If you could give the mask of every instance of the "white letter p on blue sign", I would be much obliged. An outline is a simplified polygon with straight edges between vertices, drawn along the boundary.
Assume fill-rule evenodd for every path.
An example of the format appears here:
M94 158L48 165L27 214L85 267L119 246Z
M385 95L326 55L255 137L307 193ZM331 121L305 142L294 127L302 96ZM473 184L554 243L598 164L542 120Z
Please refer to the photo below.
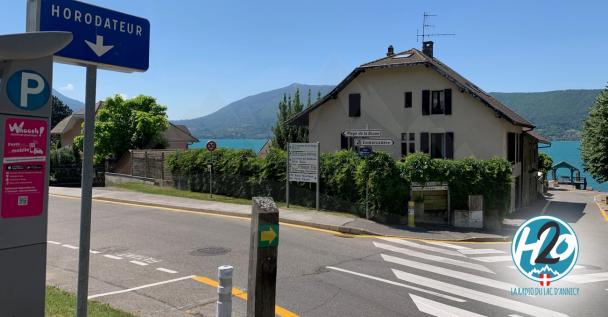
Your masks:
M24 70L16 72L8 79L6 90L9 98L13 105L21 109L31 111L36 110L46 105L50 97L50 88L48 82L38 72Z

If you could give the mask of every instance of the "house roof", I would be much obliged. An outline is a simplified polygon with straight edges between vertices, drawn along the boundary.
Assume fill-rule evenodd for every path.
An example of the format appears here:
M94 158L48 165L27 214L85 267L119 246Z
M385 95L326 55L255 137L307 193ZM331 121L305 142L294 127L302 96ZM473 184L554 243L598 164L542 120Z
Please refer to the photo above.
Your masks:
M470 94L495 112L499 116L518 126L534 128L534 125L518 114L494 98L436 58L430 57L416 49L411 49L406 51L401 52L366 63L356 68L341 82L330 92L314 104L288 120L287 124L302 124L306 125L308 121L308 113L322 105L332 98L336 98L340 91L344 89L347 85L359 75L369 69L404 67L418 65L424 65L431 68L458 86L461 92L465 92Z
M552 170L556 170L560 168L566 168L571 170L572 171L579 171L579 169L573 165L567 162L563 161L562 161L558 163L554 165L553 164Z
M170 122L168 129L163 132L163 135L168 142L185 142L192 143L199 142L199 140L191 134L188 128L184 125L176 125Z
M550 145L551 143L551 141L536 132L531 130L532 131L526 131L526 135L527 134L536 139L538 142L539 143Z
M65 118L61 121L51 130L51 134L63 134L70 130L77 124L81 124L84 120L84 115L82 114L76 113L71 115L70 115Z

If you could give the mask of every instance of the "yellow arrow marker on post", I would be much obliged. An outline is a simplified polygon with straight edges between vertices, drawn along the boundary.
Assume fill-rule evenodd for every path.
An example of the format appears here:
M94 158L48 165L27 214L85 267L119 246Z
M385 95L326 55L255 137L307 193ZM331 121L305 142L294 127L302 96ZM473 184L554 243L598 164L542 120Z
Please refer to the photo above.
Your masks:
M259 237L258 246L263 248L268 247L277 247L279 240L279 226L274 224L260 224L258 228L259 228Z

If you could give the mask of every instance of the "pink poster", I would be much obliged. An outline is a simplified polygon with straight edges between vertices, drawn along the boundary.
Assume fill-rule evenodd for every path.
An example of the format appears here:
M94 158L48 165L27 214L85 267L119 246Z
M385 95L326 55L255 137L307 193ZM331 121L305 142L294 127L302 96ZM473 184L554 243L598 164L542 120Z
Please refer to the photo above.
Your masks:
M6 118L4 130L4 158L2 164L2 187L0 213L1 218L12 218L36 216L43 213L44 204L47 146L48 123L46 119L14 118Z

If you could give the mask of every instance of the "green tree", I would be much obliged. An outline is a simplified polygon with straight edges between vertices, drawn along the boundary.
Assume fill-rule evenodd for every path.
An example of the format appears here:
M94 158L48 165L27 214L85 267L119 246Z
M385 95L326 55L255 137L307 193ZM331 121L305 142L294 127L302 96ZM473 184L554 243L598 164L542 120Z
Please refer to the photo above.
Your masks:
M598 97L595 103L590 110L583 129L581 143L581 155L584 169L588 172L599 182L604 182L608 181L608 86Z
M288 125L286 121L304 109L304 105L301 100L299 89L295 93L294 97L284 95L282 100L279 103L276 123L272 130L273 132L273 145L284 150L286 150L288 143L307 142L308 138L308 131L307 127L292 125Z
M543 173L543 179L545 180L547 179L547 175L551 170L553 165L553 161L551 157L548 154L544 153L539 153L539 158L538 167L539 171Z
M52 98L51 122L51 129L52 129L61 121L65 118L72 114L73 112L70 108L57 97L53 95Z
M169 125L166 113L166 107L157 103L155 98L141 95L131 99L125 100L119 95L106 99L97 114L95 129L95 160L98 164L111 157L118 159L130 149L145 149L162 148L167 145L162 135ZM82 150L83 135L76 137L75 142Z

